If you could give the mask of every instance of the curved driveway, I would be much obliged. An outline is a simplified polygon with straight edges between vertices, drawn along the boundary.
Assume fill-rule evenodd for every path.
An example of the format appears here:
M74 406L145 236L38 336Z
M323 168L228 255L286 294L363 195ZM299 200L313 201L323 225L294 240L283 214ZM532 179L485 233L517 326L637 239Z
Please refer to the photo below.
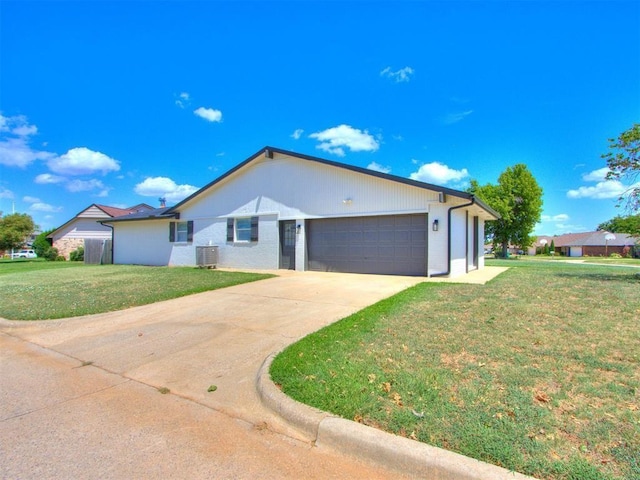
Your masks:
M279 271L279 277L116 312L47 322L0 322L0 478L387 478L388 472L321 449L311 447L309 439L283 422L260 404L255 388L255 377L265 357L307 334L419 282L425 278ZM171 394L161 395L157 389L168 389Z

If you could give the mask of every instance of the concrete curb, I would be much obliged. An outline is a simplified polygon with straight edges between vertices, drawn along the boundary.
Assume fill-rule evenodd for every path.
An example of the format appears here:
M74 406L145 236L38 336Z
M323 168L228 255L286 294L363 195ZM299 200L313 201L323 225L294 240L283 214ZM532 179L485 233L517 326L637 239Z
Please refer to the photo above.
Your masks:
M300 403L288 397L272 382L269 372L275 354L271 354L264 361L257 375L256 384L259 396L264 405L275 412L286 421L309 436L317 446L323 446L360 459L365 459L407 475L428 478L432 480L535 480L534 478L452 452L388 433L351 421L330 414Z
M300 403L285 395L272 381L269 372L272 362L276 355L272 353L265 359L258 372L256 380L256 386L260 399L265 406L276 413L294 427L306 435L310 440L315 441L318 437L318 428L322 420L333 415L321 410Z

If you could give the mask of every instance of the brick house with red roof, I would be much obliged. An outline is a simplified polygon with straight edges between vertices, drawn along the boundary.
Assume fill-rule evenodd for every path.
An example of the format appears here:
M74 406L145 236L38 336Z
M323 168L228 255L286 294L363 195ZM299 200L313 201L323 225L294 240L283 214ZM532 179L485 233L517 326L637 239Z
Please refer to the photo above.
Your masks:
M632 256L640 250L636 245L637 239L628 234L618 233L612 233L604 231L572 233L555 236L539 236L530 250L529 254L535 254L537 248L543 247L541 240L546 240L546 245L551 246L552 241L555 248L555 254L571 257L594 256L610 256L613 252L625 256Z

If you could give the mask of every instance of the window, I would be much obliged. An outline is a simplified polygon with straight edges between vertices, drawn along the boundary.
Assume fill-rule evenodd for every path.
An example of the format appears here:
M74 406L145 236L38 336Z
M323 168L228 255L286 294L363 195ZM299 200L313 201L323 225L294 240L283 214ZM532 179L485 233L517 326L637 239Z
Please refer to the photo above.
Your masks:
M176 229L176 242L186 242L188 237L187 236L187 222L177 222Z
M235 241L240 242L249 242L251 238L251 218L238 218L235 222Z
M227 242L258 242L258 217L243 217L234 219L232 218L227 219Z
M182 222L170 222L169 227L169 241L172 242L185 243L193 241L193 221L186 221Z

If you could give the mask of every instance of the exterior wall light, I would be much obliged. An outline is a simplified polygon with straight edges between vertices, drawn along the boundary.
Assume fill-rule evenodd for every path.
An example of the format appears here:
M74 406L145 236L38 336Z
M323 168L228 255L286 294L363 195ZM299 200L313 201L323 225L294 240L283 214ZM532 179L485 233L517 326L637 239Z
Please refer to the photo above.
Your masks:
M301 224L297 224L296 229L296 233L299 234L301 233L301 226L302 228Z
M437 219L436 218L433 222L432 226L432 230L434 231L438 231L439 227L439 220Z
M353 201L352 198L347 198L343 200L343 204L347 205L351 205Z

